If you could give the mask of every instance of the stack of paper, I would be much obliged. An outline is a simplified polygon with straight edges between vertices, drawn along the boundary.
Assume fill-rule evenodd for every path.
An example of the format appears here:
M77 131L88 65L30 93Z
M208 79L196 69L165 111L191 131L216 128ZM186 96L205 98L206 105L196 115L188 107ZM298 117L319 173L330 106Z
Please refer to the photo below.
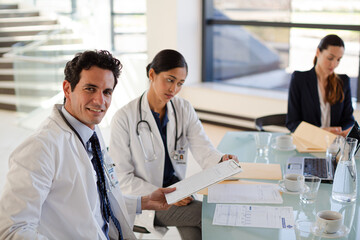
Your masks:
M208 203L253 203L262 204L266 203L275 204L280 204L284 202L279 192L277 184L218 184L213 186L209 187L208 192Z
M326 152L327 145L332 142L333 142L336 137L336 135L318 127L303 121L296 129L294 133L292 134L294 143L296 145L298 152Z
M247 179L257 179L276 180L281 180L282 178L281 168L280 164L276 164L256 163L244 162L240 162L241 167L243 171L241 174L234 175L232 178Z
M241 205L221 204L217 204L215 210L213 221L214 226L215 225L236 226L249 227L276 228L285 229L293 229L294 225L293 207L279 207L263 206Z

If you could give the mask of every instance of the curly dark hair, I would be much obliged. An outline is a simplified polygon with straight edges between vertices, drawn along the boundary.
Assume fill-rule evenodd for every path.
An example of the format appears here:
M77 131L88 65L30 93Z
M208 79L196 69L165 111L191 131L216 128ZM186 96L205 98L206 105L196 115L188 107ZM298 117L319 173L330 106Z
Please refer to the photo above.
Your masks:
M71 91L75 91L74 90L80 79L80 74L83 69L88 70L93 66L96 66L102 69L106 69L112 71L115 80L114 87L116 86L118 77L119 77L121 72L122 66L121 62L118 59L114 58L110 52L105 50L96 50L92 51L86 51L81 53L77 53L71 61L67 62L66 66L64 70L65 78L71 85Z

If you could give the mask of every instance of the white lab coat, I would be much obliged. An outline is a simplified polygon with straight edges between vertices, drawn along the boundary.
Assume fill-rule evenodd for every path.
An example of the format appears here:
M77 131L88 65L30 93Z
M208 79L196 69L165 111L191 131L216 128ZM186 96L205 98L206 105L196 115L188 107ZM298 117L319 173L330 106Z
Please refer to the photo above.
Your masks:
M122 191L127 194L138 195L148 194L160 187L162 187L163 179L165 156L165 151L162 139L149 105L146 92L142 99L142 119L147 121L150 124L154 137L155 152L158 158L153 161L147 162L140 144L136 130L137 123L140 121L139 108L139 102L140 98L135 99L116 112L111 123L111 133L109 153L116 164L116 170ZM179 164L171 158L172 164L179 179L184 179L187 167L188 153L189 147L192 154L201 167L205 169L218 163L223 154L216 150L206 135L200 122L193 108L189 102L179 97L173 97L173 101L176 111L178 126L178 137L182 132L182 137L177 141L178 148L183 147L186 152L184 158L183 164ZM155 211L142 211L144 212L136 217L135 224L144 226L150 231L163 235L167 230L163 228L153 228ZM169 121L167 124L167 144L169 155L174 151L175 137L175 116L170 102L167 102L167 108ZM147 147L152 147L151 142L149 140L143 144Z
M95 207L99 199L93 167L84 147L76 135L63 120L55 105L52 114L35 133L18 147L14 151L10 157L7 181L0 202L0 239L107 239L95 218ZM133 223L135 216L137 199L129 197L124 199L118 185L109 195L113 211L121 225L124 239L136 239L132 231ZM119 238L114 226L111 221L109 232L111 239ZM102 149L105 147L100 131L96 125L96 129ZM109 157L105 155L106 161L112 161Z

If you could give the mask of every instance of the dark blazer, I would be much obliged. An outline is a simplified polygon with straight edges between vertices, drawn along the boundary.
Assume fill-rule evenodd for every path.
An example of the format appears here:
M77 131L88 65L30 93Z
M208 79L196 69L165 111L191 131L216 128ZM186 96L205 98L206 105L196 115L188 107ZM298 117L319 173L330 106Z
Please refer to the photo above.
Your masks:
M296 71L292 74L288 99L288 111L286 121L286 126L292 133L302 121L321 127L321 117L320 102L318 94L317 79L315 68L312 68L311 70L303 72ZM337 102L331 106L331 115L330 126L341 126L343 130L351 127L354 123L353 111L351 99L351 94L349 77L346 75L338 75L343 82L344 100L341 102Z

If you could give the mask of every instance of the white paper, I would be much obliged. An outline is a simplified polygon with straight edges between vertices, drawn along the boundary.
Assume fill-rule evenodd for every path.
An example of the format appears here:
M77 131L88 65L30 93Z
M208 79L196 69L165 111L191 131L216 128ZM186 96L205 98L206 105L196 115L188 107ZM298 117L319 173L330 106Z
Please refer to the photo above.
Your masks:
M208 202L211 203L262 203L279 204L283 203L283 200L280 193L279 194L278 186L274 184L218 184L213 186L209 187L208 192Z
M293 207L282 207L260 206L245 205L223 204L217 204L215 210L213 221L213 225L237 226L248 227L273 228L288 229L292 229L294 226Z
M207 187L212 184L216 183L225 179L242 171L241 166L233 160L229 160L220 163L210 168L204 170L168 187L176 187L176 191L166 194L165 195L168 204L172 204L177 202L182 199L195 193L202 189Z

